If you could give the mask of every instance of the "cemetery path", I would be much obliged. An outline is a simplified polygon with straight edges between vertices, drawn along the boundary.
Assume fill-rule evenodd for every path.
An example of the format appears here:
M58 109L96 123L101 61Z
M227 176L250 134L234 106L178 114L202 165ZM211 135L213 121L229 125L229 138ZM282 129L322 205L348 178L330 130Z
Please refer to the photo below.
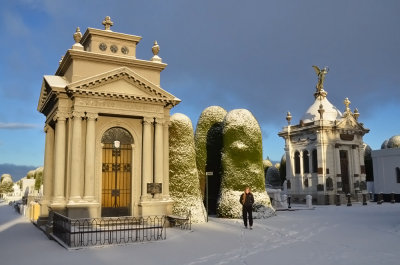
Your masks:
M143 265L150 264L227 264L250 265L269 263L280 264L326 264L330 265L351 264L398 264L398 247L400 243L400 204L386 204L379 206L372 204L367 206L355 205L351 207L341 206L317 206L314 211L278 212L277 216L266 219L256 219L253 230L242 229L242 220L210 218L210 223L193 225L193 231L174 229L167 229L167 239L155 242L68 251L46 237L42 232L34 227L26 218L19 215L8 205L0 204L0 261L1 265L22 264L40 265L55 264L85 264L90 265L139 263Z

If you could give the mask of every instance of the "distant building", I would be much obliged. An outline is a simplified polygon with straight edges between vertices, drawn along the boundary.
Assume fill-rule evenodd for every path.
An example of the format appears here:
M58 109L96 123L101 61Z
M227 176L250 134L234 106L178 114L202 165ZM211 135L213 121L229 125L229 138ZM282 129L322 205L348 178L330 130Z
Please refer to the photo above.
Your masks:
M73 35L75 43L66 53L61 60L55 75L44 75L38 106L38 110L46 116L45 127L46 136L43 181L43 198L41 202L41 217L48 216L48 207L73 218L109 216L134 216L163 215L171 212L172 202L169 196L169 143L168 126L171 108L178 104L180 100L160 87L160 73L167 66L158 55L159 47L156 41L152 47L153 57L149 60L136 59L136 47L142 37L114 32L109 28L114 24L108 16L103 22L104 30L88 28L82 37L79 27Z
M383 193L385 201L391 201L391 193L395 193L395 199L398 203L400 200L400 135L396 135L385 141L382 145L381 150L373 150L371 153L373 162L374 180L374 186L375 196L380 193Z
M291 125L291 115L288 111L287 118L288 123L278 135L285 139L286 169L288 192L292 197L294 201L304 201L306 195L311 194L318 204L333 204L336 193L342 194L342 198L345 194L351 194L355 199L359 199L361 193L366 191L366 175L364 161L364 147L363 136L370 131L365 128L363 124L358 121L359 113L356 108L353 113L349 108L350 102L346 97L344 102L346 110L342 113L327 100L327 93L323 88L324 75L321 74L324 69L317 72L319 79L314 101L297 125Z

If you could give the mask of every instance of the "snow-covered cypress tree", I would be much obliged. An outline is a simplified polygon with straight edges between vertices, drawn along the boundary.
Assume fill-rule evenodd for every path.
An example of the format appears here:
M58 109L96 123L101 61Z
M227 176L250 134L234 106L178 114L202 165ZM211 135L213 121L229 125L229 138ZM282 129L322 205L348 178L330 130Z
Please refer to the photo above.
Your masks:
M215 212L216 208L217 199L219 195L221 178L221 163L222 141L222 127L224 118L227 114L226 110L218 106L209 106L201 114L198 121L194 138L195 139L196 161L200 182L200 188L204 199L206 190L205 180L207 171L213 172L213 176L209 178L208 184L209 188L209 194L208 192L210 212Z
M265 189L265 181L262 154L262 138L260 126L250 111L243 109L237 109L229 112L224 119L223 136L223 150L222 159L223 173L221 187L221 194L218 205L218 216L223 217L236 218L240 218L242 214L239 198L247 185L251 188L255 199L255 210L260 213L254 217L268 217L274 213L269 197Z
M194 143L193 128L190 119L184 114L177 113L171 116L169 132L170 134L169 139L170 153L169 151L170 189L170 195L174 202L172 211L174 215L186 216L190 210L192 217L192 223L198 223L205 222L206 214L200 191L200 188L198 174L196 166L196 157Z

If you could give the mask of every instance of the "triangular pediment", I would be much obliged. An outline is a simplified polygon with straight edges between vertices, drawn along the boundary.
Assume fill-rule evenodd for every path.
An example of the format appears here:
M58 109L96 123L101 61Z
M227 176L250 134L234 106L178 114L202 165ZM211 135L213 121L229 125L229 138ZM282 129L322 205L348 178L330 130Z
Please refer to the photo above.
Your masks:
M343 115L345 116L336 123L336 128L340 130L346 130L359 131L368 132L369 130L364 128L364 126L356 120L353 116L354 115Z
M136 100L157 101L162 101L169 102L175 105L180 102L180 100L157 85L151 82L130 69L125 67L123 67L107 72L85 79L72 83L67 86L67 92L74 93L98 95L105 95L115 97L131 98Z

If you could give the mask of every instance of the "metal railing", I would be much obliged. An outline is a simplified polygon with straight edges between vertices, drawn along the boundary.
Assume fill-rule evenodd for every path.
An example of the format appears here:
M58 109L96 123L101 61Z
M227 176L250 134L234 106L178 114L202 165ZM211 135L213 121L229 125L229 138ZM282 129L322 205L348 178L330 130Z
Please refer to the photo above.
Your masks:
M74 219L69 218L58 213L54 212L53 217L53 235L66 244L69 248L86 247L100 245L122 244L155 240L162 240L166 239L166 216L132 217L108 217L96 218Z

